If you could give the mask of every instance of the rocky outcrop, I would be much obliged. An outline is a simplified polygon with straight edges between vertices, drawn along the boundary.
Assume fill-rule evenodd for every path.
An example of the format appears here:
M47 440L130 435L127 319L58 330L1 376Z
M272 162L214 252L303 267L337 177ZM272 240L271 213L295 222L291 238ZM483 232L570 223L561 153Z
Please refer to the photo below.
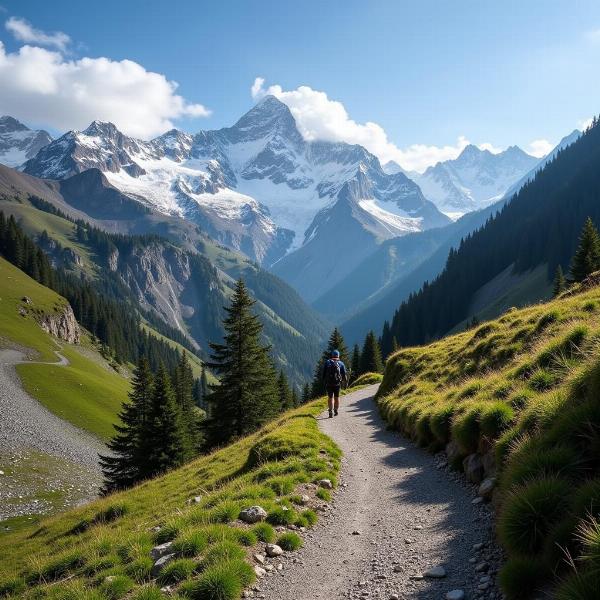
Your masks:
M46 332L66 342L77 344L80 342L80 329L71 306L67 304L60 312L52 314L44 314L40 316L39 321L40 327Z

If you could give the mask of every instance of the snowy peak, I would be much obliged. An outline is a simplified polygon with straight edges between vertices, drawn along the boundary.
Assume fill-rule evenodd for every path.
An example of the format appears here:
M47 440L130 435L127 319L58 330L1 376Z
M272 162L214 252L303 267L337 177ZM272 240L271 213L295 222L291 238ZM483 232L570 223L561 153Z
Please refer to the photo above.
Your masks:
M16 119L10 116L2 116L0 119L0 163L12 167L16 167L35 155L40 149L50 143L52 140L51 136L44 130L32 130Z
M412 178L418 183L426 197L433 202L441 211L454 217L485 207L499 199L538 162L537 158L529 155L517 146L512 146L499 153L493 153L486 149L481 149L472 144L468 144L456 159L440 162L426 170L422 175L411 174Z

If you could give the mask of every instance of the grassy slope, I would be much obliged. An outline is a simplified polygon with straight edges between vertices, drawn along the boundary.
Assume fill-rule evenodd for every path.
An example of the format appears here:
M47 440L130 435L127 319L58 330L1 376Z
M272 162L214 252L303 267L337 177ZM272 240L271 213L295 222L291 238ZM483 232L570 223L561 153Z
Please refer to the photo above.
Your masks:
M35 361L55 362L59 360L53 352L58 349L71 363L67 366L58 366L38 364L21 364L17 368L26 390L51 410L72 423L104 438L110 437L114 423L121 404L126 398L129 385L128 381L108 366L99 354L88 351L85 356L79 351L78 346L61 343L60 348L53 338L41 329L35 319L35 311L46 313L61 312L67 300L36 282L5 260L0 258L0 279L3 283L0 304L0 339L5 340L3 345L15 344L36 351ZM31 298L33 305L26 305L20 300L25 296ZM20 306L29 311L26 317L20 316L19 311Z
M458 447L458 457L451 462L461 470L463 457L476 452L494 457L499 474L498 487L494 500L499 507L498 534L510 557L500 576L503 587L509 598L525 598L552 580L553 573L567 580L557 592L557 598L595 598L580 591L599 590L600 531L588 518L600 518L600 316L600 290L599 286L532 307L510 310L498 319L423 347L404 349L389 358L377 400L385 418L396 428L435 451L452 441ZM590 538L587 546L578 538L587 520ZM565 558L564 548L571 553L579 574L575 574Z
M145 584L148 594L150 561L147 553L154 544L173 539L181 541L194 539L196 543L187 545L187 553L195 570L184 577L192 582L183 585L192 587L215 573L208 566L211 556L223 549L222 540L230 540L234 546L228 553L246 555L257 542L256 534L235 520L241 508L260 503L268 512L270 522L279 523L284 519L307 527L315 514L301 515L306 507L298 505L298 491L310 495L312 505L318 503L316 486L310 484L326 476L335 482L340 456L339 451L331 440L319 431L315 417L325 406L322 400L289 412L257 433L207 456L198 459L178 470L128 491L113 495L67 513L43 520L40 527L3 535L3 559L0 563L0 597L3 593L15 598L52 598L103 599L115 597L104 582L107 575L117 575L119 581L138 590ZM220 557L220 577L237 580L241 577L239 561L230 562ZM232 594L224 596L190 594L194 598L240 598L239 581ZM187 500L198 495L203 496L200 504L188 504ZM143 598L166 598L154 587L154 594ZM151 530L160 525L158 533ZM283 512L282 505L291 509Z

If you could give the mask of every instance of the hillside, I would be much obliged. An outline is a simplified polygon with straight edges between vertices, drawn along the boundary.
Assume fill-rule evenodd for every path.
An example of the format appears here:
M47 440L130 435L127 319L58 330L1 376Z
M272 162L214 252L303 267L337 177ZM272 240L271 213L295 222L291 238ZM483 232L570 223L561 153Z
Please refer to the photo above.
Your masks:
M600 223L600 127L596 126L590 128L571 145L563 149L492 218L479 230L465 238L457 249L450 252L443 272L397 308L382 342L385 351L389 351L394 335L401 346L422 343L443 335L469 316L469 309L478 293L505 270L517 276L534 270L542 265L546 266L546 281L551 282L558 264L567 274L582 226L588 216ZM520 295L522 304L534 302L547 297L547 284ZM476 317L482 314L494 316L482 306ZM518 283L519 276L512 279Z
M36 527L2 535L3 559L0 564L0 596L23 599L44 598L102 599L127 597L139 600L164 598L159 587L170 585L175 597L185 591L186 597L208 600L240 599L242 588L255 580L255 571L242 560L258 550L260 542L279 540L281 545L292 551L301 542L294 531L278 535L270 524L246 525L237 520L241 509L259 504L268 512L267 521L275 525L309 527L317 520L315 510L329 494L312 483L327 477L335 483L340 454L332 441L319 431L314 416L323 409L323 402L317 402L289 412L257 433L212 454L198 459L180 469L128 491L116 494L61 515L45 519ZM157 581L150 552L154 546L171 541L178 558L161 571ZM166 547L155 551L155 558L169 551Z
M598 577L600 466L598 461L600 410L598 343L600 336L600 292L598 273L588 281L548 303L519 310L511 309L498 319L426 346L403 349L389 357L378 396L379 408L390 426L435 452L445 449L449 463L480 487L480 494L493 502L498 511L497 532L509 558L500 574L500 583L509 599L536 597L537 590L546 590L550 581L561 582L554 597L563 600L594 598L600 585Z

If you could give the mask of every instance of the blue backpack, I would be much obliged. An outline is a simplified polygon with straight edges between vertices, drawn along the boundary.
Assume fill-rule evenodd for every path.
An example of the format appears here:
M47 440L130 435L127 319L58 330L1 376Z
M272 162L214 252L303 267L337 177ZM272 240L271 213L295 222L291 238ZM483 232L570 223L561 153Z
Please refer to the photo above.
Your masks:
M326 364L326 383L327 387L334 387L341 386L343 379L341 371L340 362L332 360L328 360Z

